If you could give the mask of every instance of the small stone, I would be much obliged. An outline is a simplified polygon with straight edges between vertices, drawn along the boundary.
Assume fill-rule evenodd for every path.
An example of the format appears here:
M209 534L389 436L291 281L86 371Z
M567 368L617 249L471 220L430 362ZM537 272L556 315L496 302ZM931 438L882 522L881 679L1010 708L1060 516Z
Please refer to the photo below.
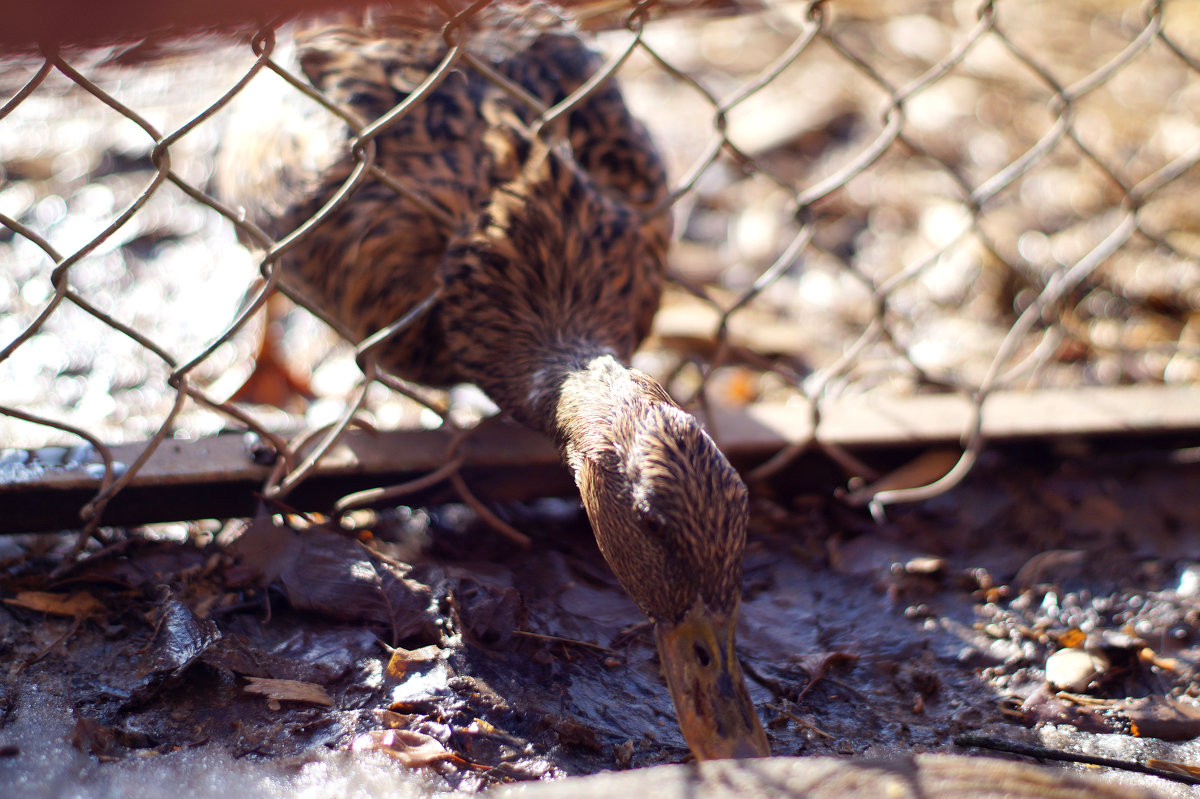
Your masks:
M1047 659L1045 669L1045 678L1048 683L1059 689L1074 692L1084 692L1092 682L1106 673L1110 667L1110 661L1104 654L1080 649L1062 649L1050 655Z
M904 570L907 574L914 575L935 575L944 571L946 567L946 561L942 558L931 556L921 556L912 558L904 564Z

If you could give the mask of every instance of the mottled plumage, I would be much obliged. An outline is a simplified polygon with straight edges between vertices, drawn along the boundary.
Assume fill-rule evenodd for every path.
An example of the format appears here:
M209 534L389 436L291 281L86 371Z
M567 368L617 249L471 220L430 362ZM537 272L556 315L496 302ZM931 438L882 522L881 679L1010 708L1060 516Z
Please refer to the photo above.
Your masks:
M668 191L662 163L644 128L629 113L614 81L608 81L564 117L566 142L528 136L534 112L463 61L430 95L375 139L376 163L404 187L408 199L372 178L283 258L287 277L356 336L365 337L395 321L438 288L441 294L429 311L382 347L380 363L402 377L428 384L475 383L513 417L554 437L574 475L602 552L629 593L656 624L664 665L686 737L700 758L766 754L766 741L745 689L733 646L747 514L745 485L695 419L677 407L653 379L624 365L648 332L661 292L670 221L660 206ZM270 234L284 237L319 210L354 169L340 126L310 121L327 113L305 100L307 111L285 114L275 127L262 127L257 144L271 155L253 158L236 142L225 150L222 184ZM388 112L432 72L447 51L441 36L387 19L374 25L333 27L297 35L298 62L315 88L368 124ZM541 6L538 24L487 10L467 36L472 54L549 107L559 102L596 72L602 60Z

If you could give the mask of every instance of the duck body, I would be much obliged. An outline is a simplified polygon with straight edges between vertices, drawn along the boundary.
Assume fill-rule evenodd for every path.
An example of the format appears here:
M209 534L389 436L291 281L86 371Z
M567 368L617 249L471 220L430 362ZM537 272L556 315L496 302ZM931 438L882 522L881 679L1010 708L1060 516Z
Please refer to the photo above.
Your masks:
M553 437L573 473L602 553L627 591L654 623L664 669L687 741L699 758L768 755L765 735L751 705L733 646L748 506L745 485L695 419L675 405L655 380L625 365L648 331L660 298L670 231L665 170L650 137L628 110L614 81L606 81L562 117L561 137L530 135L535 111L462 58L440 84L374 138L374 160L394 185L370 177L282 256L283 275L322 310L360 340L392 324L436 293L434 304L379 348L379 364L403 378L429 385L476 384L512 417ZM304 109L273 116L255 108L256 117L276 125L249 131L251 142L223 147L220 188L277 240L306 224L340 190L355 169L344 124L306 97ZM382 18L368 24L334 25L296 35L298 62L306 77L329 100L369 125L401 103L438 67L449 49L429 20ZM555 105L590 78L603 63L549 8L539 5L517 10L484 8L463 34L472 55L548 108Z
M525 103L464 64L376 139L375 163L420 202L400 196L392 187L370 178L283 260L284 273L317 305L361 339L391 324L439 288L442 296L418 321L381 349L381 364L405 379L438 387L464 382L479 385L503 408L528 425L550 432L546 396L530 404L530 392L545 395L547 361L584 354L611 354L625 362L647 334L660 297L670 225L668 212L645 217L667 194L665 171L645 128L630 115L615 84L603 86L567 115L565 146L549 147L524 135L535 114ZM403 102L446 56L447 47L430 23L385 19L373 27L327 27L297 35L298 64L315 89L368 124ZM313 101L301 97L251 157L233 161L266 163L265 176L237 168L221 193L238 198L267 232L280 238L301 226L343 185L354 169L345 128ZM564 99L601 66L600 58L565 28L484 14L477 31L465 32L473 54L548 107Z

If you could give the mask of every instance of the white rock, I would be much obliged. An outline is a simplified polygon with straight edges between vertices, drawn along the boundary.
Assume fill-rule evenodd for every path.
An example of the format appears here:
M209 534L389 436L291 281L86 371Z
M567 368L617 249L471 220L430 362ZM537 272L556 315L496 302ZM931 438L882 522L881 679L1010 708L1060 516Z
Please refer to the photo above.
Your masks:
M1111 665L1109 660L1103 653L1069 648L1052 653L1047 659L1045 667L1045 680L1056 688L1073 692L1084 692L1091 682L1106 672Z

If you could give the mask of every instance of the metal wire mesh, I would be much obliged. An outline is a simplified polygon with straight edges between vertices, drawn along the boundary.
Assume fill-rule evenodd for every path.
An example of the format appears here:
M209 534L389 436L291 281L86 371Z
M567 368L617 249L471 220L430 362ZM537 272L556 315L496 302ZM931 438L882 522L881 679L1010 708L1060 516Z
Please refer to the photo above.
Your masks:
M652 339L636 363L665 379L677 398L696 408L774 401L802 403L816 423L825 402L850 393L948 391L968 397L974 409L958 465L931 486L874 494L877 505L932 496L960 481L985 445L980 426L990 394L1001 388L1132 383L1185 383L1200 379L1200 246L1195 198L1200 177L1200 7L1185 0L1155 0L1140 8L1099 0L1059 4L998 0L980 3L770 3L715 17L644 3L577 4L570 13L596 33L609 62L586 84L554 108L539 107L533 134L554 138L554 121L614 73L673 167L674 277ZM376 121L359 120L313 90L280 50L288 29L264 26L248 44L206 37L183 55L146 60L137 49L44 50L35 58L10 57L0 67L0 159L5 173L0 188L0 436L10 447L87 442L103 459L101 488L80 516L88 530L103 522L103 508L166 439L206 435L227 426L255 430L283 454L266 492L280 497L303 478L355 420L376 425L471 424L455 403L405 385L375 367L370 349L388 330L349 349L310 315L288 314L285 347L293 358L312 364L321 399L307 413L308 432L288 442L280 412L229 402L226 378L245 376L268 298L289 291L274 265L366 180L401 188L375 165L373 140L463 62L521 93L471 52L467 22L486 2L446 11L441 33L451 47L444 61L405 102ZM355 169L326 208L284 238L273 240L213 195L213 151L246 115L225 110L245 91L303 92L347 124ZM106 443L148 440L136 461L117 465ZM815 442L786 447L756 472L766 476ZM29 467L27 452L6 451L0 465ZM261 250L252 258L234 244L234 228ZM454 454L433 479L459 479Z

